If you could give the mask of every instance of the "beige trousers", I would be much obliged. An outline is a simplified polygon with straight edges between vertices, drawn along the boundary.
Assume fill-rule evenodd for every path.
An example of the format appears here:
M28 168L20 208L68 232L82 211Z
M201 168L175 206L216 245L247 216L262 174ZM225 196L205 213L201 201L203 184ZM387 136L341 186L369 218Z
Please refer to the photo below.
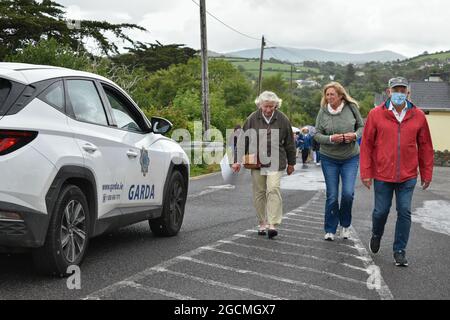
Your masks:
M277 225L281 224L282 216L282 201L280 187L280 182L283 171L275 172L270 172L265 175L261 174L260 170L253 170L251 171L253 187L253 200L255 209L256 209L258 221L261 225L265 222L269 224Z

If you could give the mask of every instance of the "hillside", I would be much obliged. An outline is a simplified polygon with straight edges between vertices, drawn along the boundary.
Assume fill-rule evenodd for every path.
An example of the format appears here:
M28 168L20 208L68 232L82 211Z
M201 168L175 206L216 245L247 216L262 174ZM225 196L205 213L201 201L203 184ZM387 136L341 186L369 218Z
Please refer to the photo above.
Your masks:
M223 58L235 66L239 69L251 75L251 78L256 79L259 73L259 59L228 58ZM278 74L282 74L283 78L287 80L290 78L291 64L287 63L283 63L270 61L265 60L263 66L264 76L268 76ZM319 69L299 66L295 66L293 71L293 75L294 79L305 77L306 75L319 73Z
M448 52L441 52L430 54L425 54L417 56L407 60L409 62L414 62L418 63L426 61L433 61L437 60L440 61L445 62L450 60L450 51L446 51Z
M374 61L383 62L393 61L406 59L406 57L397 53L390 51L382 51L356 54L354 53L336 52L314 49L302 49L283 47L278 47L276 48L269 48L265 49L264 56L265 59L273 58L279 60L293 62L314 61L325 62L329 61L339 63L362 63ZM244 50L226 53L225 55L229 57L252 58L258 58L260 55L260 49L247 49L249 50Z

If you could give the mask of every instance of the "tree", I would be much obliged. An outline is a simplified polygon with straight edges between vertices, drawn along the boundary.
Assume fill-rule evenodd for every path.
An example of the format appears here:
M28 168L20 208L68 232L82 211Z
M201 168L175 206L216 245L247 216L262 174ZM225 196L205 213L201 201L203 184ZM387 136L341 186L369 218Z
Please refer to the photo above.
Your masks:
M361 100L359 104L360 108L360 112L363 118L367 116L371 109L375 107L374 106L375 98L373 94L367 94L365 98L362 100Z
M183 118L189 121L201 120L201 60L197 57L184 64L172 65L168 68L159 70L150 75L143 83L143 89L146 93L147 102L145 108L149 107L153 110L160 110L162 115L174 108L183 114ZM253 101L252 88L248 80L229 62L221 59L212 59L209 65L210 87L211 125L225 133L225 129L234 127L236 123L241 123L255 108Z
M262 85L262 90L264 91L266 90L275 92L279 97L286 98L288 94L288 84L283 78L282 74L278 72L278 74L271 76L263 78Z
M53 38L47 40L43 40L34 45L29 45L25 47L20 51L15 54L6 56L3 60L10 62L30 63L63 67L72 69L85 71L88 70L92 62L90 57L84 53L79 53L73 50L69 45L59 44L57 40Z
M322 91L320 89L306 88L301 88L303 89L298 89L294 91L294 93L299 102L299 106L297 110L297 116L303 120L301 123L303 125L314 125L320 107L320 103L322 95ZM295 115L292 117L295 119Z
M115 63L125 65L130 68L139 67L144 67L147 71L152 72L162 69L166 69L173 64L183 64L187 63L189 59L193 58L197 53L197 51L181 44L177 44L163 45L158 42L155 44L147 44L138 42L134 48L125 48L130 50L128 53L119 55L112 58Z
M344 85L347 86L354 82L356 78L356 73L353 65L352 64L348 64L346 68L346 70L344 78Z
M15 54L11 55L5 57L5 61L14 62L39 64L63 67L82 71L91 72L101 75L115 82L132 96L135 101L141 106L148 106L148 97L144 83L149 74L142 68L136 68L130 69L124 66L115 64L109 59L104 57L95 57L85 52L77 52L67 45L59 44L54 38L47 40L42 40L35 45L30 44Z
M106 38L104 32L111 32L115 37L128 42L133 45L136 43L123 32L127 29L133 29L146 30L134 24L112 24L105 21L102 22L98 21L84 20L80 21L75 25L68 24L65 18L64 6L50 0L44 0L41 2L34 0L2 0L0 3L0 59L3 60L6 55L16 53L28 45L38 43L40 40L54 38L61 44L69 45L72 49L86 51L83 41L92 40L96 43L103 53L107 55L119 52L116 43Z
M304 67L315 68L320 68L320 64L316 61L304 61L303 64Z

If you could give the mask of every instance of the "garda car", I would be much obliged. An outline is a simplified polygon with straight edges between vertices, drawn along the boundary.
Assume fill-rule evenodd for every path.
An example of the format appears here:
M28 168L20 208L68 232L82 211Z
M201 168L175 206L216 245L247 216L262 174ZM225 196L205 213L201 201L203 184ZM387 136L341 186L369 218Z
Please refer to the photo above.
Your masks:
M124 90L108 79L97 75L58 67L11 63L0 63L0 248L5 251L31 247L35 264L39 271L64 276L69 265L79 265L85 255L89 239L116 228L148 220L152 232L158 236L175 236L180 229L183 220L189 180L189 160L182 148L174 141L164 136L173 126L166 119L154 117L149 120Z

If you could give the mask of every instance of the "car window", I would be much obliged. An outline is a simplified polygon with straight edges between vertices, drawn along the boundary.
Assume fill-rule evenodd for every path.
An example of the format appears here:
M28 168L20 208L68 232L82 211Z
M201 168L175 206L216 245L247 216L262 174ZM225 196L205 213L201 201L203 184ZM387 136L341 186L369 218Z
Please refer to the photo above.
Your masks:
M66 111L65 110L64 103L64 90L62 81L57 81L48 88L42 93L39 96L40 99L45 102L62 112Z
M82 121L103 125L108 125L106 114L96 87L92 81L84 80L67 80L67 89L68 99L70 102L76 119Z
M11 90L11 82L5 79L0 79L0 110L2 109L3 105L6 101L7 97L8 97Z
M134 132L140 133L144 132L140 127L135 119L136 119L136 115L133 114L130 109L133 106L130 106L125 97L124 97L114 90L106 86L103 86L107 97L112 109L115 118L117 123L117 127L123 129Z

